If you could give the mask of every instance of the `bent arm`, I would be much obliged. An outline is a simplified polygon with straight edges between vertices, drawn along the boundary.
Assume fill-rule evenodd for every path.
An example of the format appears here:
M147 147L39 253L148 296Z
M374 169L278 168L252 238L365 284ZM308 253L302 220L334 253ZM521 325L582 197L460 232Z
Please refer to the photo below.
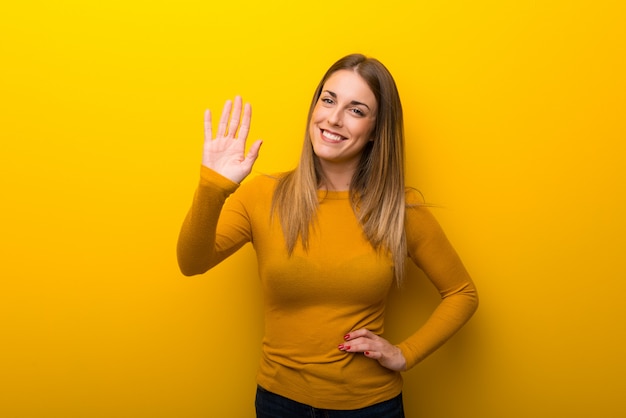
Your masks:
M177 257L179 268L184 275L189 276L204 273L234 252L243 245L243 242L236 242L229 238L223 233L218 233L218 222L226 199L238 188L237 184L206 167L202 165L200 183L195 193L192 205L186 216L180 231L177 246Z
M478 295L474 284L458 255L448 240L438 223L425 207L408 209L410 220L407 232L407 239L409 246L409 255L413 260L424 272L440 293L442 300L425 323L410 337L398 345L407 361L406 369L412 368L450 339L471 317L478 307Z

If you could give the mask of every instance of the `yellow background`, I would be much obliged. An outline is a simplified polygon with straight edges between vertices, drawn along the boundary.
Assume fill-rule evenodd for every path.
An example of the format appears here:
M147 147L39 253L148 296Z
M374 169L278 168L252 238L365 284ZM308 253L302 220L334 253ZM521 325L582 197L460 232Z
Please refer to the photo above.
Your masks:
M204 108L219 112L224 101L239 93L254 106L252 137L265 139L256 173L291 169L298 158L310 95L325 69L338 57L355 51L381 58L397 79L404 105L408 143L408 180L441 208L434 210L474 277L482 299L478 314L450 343L406 375L405 398L409 418L624 417L626 292L626 120L626 10L623 1L357 1L272 2L126 1L91 2L58 0L12 2L0 12L1 261L0 266L0 417L30 417L252 417L261 323L259 288L253 252L249 246L201 278L183 278L177 270L174 250L178 231L198 179ZM438 298L415 268L405 290L393 293L389 315L389 337L398 340L420 325Z

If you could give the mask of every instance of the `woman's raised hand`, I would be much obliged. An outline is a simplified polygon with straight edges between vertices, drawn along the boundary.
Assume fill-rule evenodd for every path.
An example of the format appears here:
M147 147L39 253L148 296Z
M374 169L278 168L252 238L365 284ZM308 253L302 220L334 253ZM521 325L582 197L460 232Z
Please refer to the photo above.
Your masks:
M225 103L218 126L217 133L213 138L211 111L206 109L204 121L205 134L202 164L234 182L239 183L251 172L253 165L257 158L262 141L258 140L254 142L247 153L245 153L246 141L250 127L251 115L251 106L247 103L243 106L241 96L236 96L234 102L229 100Z

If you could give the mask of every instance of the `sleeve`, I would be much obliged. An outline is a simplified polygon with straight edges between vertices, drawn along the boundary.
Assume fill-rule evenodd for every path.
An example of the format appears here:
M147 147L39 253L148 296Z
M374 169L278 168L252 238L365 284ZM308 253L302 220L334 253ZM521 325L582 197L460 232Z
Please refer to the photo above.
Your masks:
M241 247L250 240L250 223L243 205L234 203L239 185L222 176L209 168L202 166L200 182L194 196L191 208L188 212L181 228L177 244L177 257L179 268L184 275L189 276L203 273L218 264Z
M478 306L478 295L474 284L458 255L448 240L441 227L429 210L423 206L407 207L407 243L409 256L426 275L436 288L441 296L441 301L429 318L415 333L398 345L407 361L406 370L412 368L432 353L449 339L471 318Z

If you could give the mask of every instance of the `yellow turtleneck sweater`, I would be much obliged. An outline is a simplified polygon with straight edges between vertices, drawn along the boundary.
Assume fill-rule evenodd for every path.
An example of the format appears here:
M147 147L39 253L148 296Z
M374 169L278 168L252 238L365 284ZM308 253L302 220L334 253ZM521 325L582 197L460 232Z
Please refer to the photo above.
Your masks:
M264 295L265 323L261 362L257 378L258 384L270 391L299 402L323 409L357 409L390 399L399 394L402 388L402 374L387 369L360 353L346 353L337 348L346 333L365 327L379 336L384 330L384 315L387 296L394 279L391 258L375 251L366 239L351 207L347 192L319 192L320 200L315 226L311 230L307 252L297 246L292 256L288 256L279 222L270 220L270 209L276 178L261 176L239 185L202 166L201 179L190 210L182 226L178 244L178 261L182 272L187 275L204 273L250 241L257 252L258 268ZM406 232L409 256L426 274L441 294L442 301L427 322L406 340L398 344L410 369L446 341L472 316L478 302L476 290L469 275L435 219L412 192L407 192L407 203L415 203L406 211Z

